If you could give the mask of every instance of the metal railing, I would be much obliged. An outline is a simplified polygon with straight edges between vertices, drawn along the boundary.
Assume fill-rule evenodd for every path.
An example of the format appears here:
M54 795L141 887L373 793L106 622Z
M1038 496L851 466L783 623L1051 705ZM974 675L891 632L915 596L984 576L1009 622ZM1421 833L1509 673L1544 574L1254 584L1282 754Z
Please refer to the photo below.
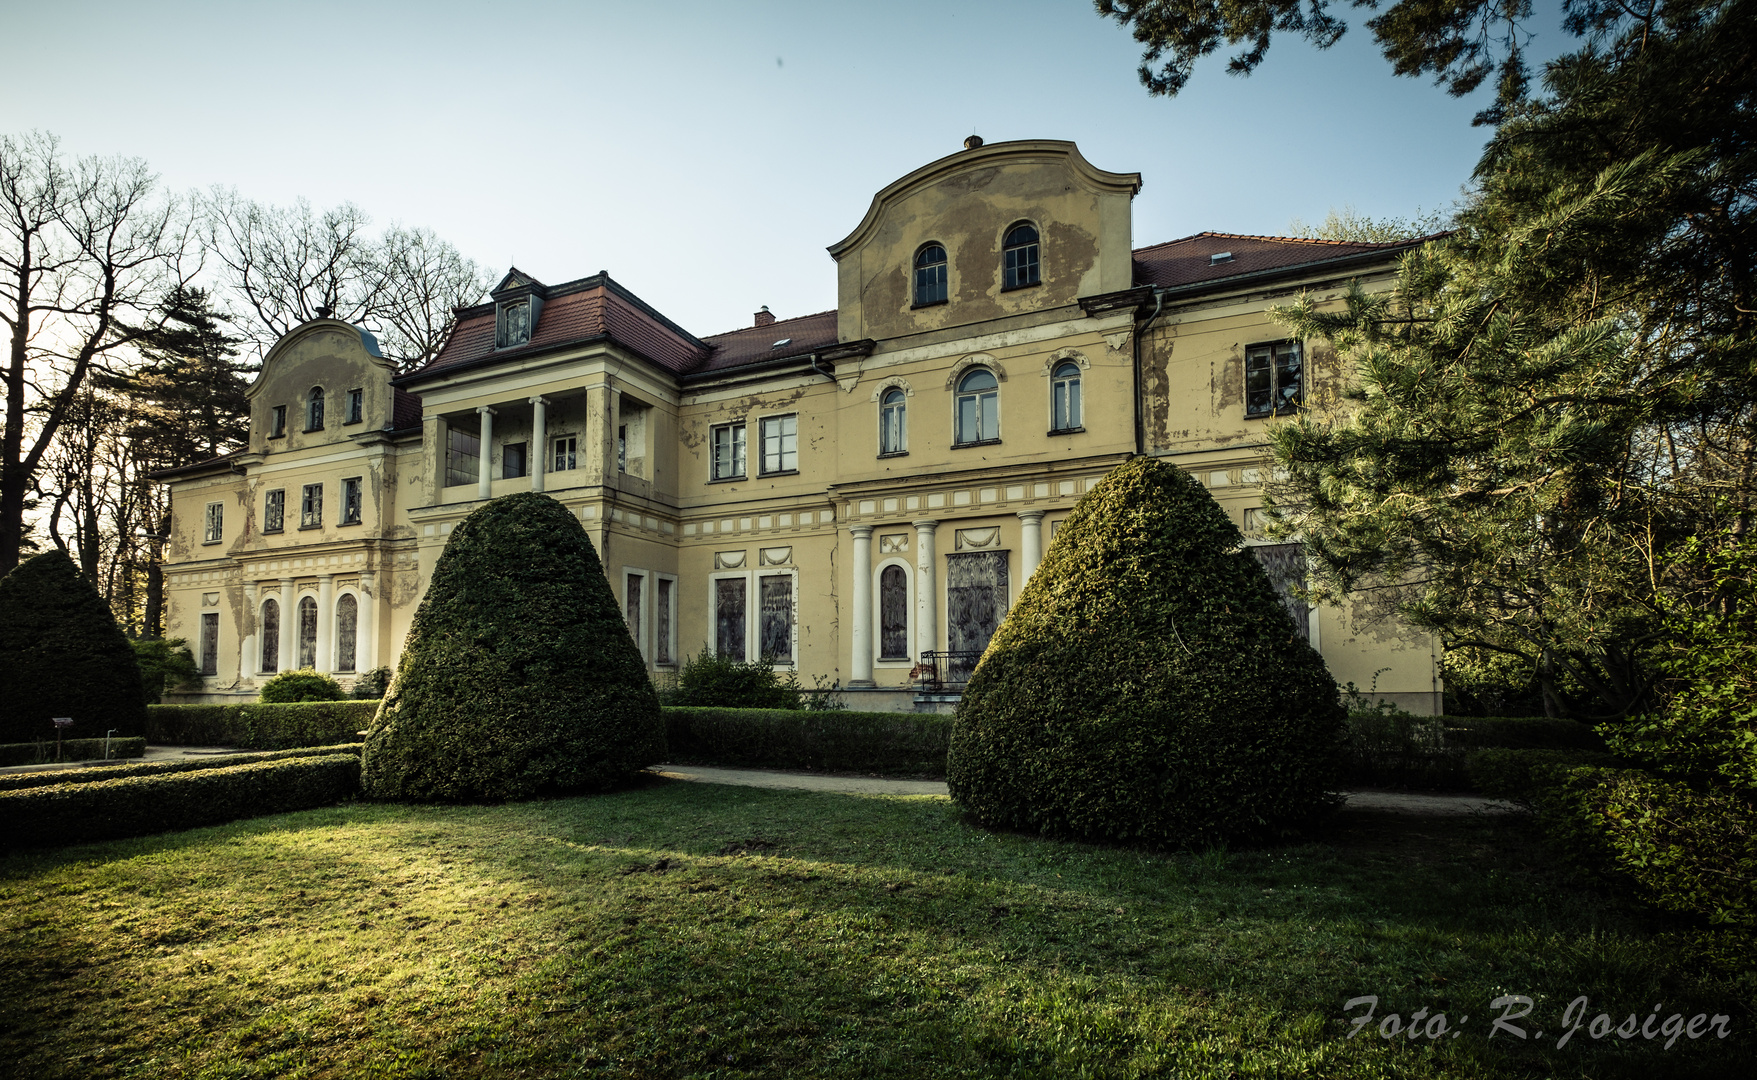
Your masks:
M982 655L981 651L966 651L929 650L922 652L915 674L922 688L934 692L960 688L966 683Z

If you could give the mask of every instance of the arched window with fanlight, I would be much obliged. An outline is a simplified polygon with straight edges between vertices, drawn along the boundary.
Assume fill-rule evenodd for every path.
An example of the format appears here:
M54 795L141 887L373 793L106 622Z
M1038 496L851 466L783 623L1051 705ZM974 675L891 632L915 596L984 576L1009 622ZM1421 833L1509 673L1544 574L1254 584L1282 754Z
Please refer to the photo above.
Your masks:
M319 613L316 599L308 595L300 599L297 606L297 667L302 669L315 668L317 663L317 637Z
M885 392L881 399L880 436L880 455L904 454L907 448L906 395L902 388L893 387Z
M263 601L261 608L261 648L259 672L267 674L278 672L280 631L280 608L277 600L270 598Z
M936 242L923 245L914 258L914 306L919 307L946 302L948 294L947 257L945 248Z
M1077 363L1070 361L1059 364L1054 370L1052 380L1052 431L1067 431L1083 427L1081 392L1081 370Z
M1028 222L1021 222L1007 231L1003 244L1003 289L1013 289L1038 284L1040 280L1039 234L1036 228Z
M308 394L306 431L314 431L324 428L325 394L322 387L312 387Z
M998 413L998 382L992 371L978 367L970 370L958 381L956 396L956 444L963 445L999 441Z
M358 602L352 594L345 594L336 602L336 647L335 670L339 672L352 672L356 670L357 635L358 629Z

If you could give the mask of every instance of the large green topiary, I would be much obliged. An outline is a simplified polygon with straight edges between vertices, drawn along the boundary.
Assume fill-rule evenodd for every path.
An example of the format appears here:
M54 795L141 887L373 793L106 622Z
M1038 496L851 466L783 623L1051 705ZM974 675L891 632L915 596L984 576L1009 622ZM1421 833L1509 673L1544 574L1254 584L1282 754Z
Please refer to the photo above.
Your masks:
M259 691L259 701L266 703L293 703L346 700L348 695L333 677L310 668L301 668L282 672L265 682Z
M414 619L394 681L368 732L362 784L373 797L415 800L508 799L549 791L603 789L664 758L665 732L654 689L604 576L598 556L577 519L557 501L540 493L521 493L494 500L466 517L451 534Z
M141 735L146 721L146 699L136 654L102 597L63 551L51 551L27 559L0 580L0 738L0 744L55 738L52 717L71 717L75 724L65 732L66 737L102 737L110 728L125 736Z
M981 660L954 714L947 776L952 797L990 825L1174 848L1276 838L1333 807L1345 718L1336 685L1318 654L1299 638L1270 582L1227 517L1195 481L1169 463L1141 458L1118 467L1077 505Z

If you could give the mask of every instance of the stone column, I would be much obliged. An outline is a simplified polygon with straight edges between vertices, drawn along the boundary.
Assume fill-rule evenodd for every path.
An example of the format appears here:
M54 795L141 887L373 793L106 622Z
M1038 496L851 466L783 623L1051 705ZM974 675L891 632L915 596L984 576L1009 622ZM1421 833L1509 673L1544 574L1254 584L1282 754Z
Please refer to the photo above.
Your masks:
M1022 573L1021 588L1029 581L1041 561L1043 552L1042 527L1045 510L1024 510L1016 513L1022 523Z
M379 667L375 651L376 607L375 601L376 583L376 573L367 571L360 574L356 634L356 654L355 671L361 673Z
M531 483L530 490L537 492L544 492L544 480L548 457L546 429L546 414L547 400L540 395L529 398L533 408L533 428L529 466Z
M258 624L260 617L257 582L247 580L243 583L244 617L240 630L240 659L238 674L240 680L247 680L256 673L260 658L258 654Z
M917 648L919 653L938 649L936 564L935 538L938 522L933 520L914 521L917 558Z
M326 573L319 576L318 604L315 669L320 672L328 673L334 671L334 642L335 612L334 607L333 574Z
M296 592L294 578L282 578L280 582L278 671L293 670L296 652Z
M480 405L477 409L480 419L479 464L478 481L478 499L486 500L492 497L492 445L494 408Z
M873 652L871 634L873 614L872 561L872 535L875 527L868 525L856 525L849 528L853 538L853 608L850 638L852 645L851 687L873 687Z

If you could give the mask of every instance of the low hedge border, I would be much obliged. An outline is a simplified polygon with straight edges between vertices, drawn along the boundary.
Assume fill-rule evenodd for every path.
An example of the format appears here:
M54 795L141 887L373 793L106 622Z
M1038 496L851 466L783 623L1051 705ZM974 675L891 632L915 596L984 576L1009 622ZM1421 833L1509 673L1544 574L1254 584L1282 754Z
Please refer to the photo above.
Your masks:
M666 707L661 710L666 723L670 760L680 763L944 777L952 717L940 714Z
M11 744L0 744L0 767L52 763L57 761L55 740L47 739L39 742ZM72 762L104 759L107 740L100 738L62 740L59 761ZM141 737L108 739L108 747L111 758L139 758L145 753L146 740Z
M135 776L87 783L70 783L0 792L0 845L10 848L68 845L212 825L238 819L329 805L359 792L360 759L355 753L338 753L160 775Z
M360 756L363 744L358 742L321 747L300 748L278 751L217 755L186 760L146 762L128 765L82 768L74 771L56 770L0 775L0 791L49 786L64 783L90 783L135 776L160 775L267 761L345 753Z
M173 704L148 706L146 739L153 745L194 745L233 746L241 749L270 750L319 746L356 741L370 723L379 706L378 700L322 702L222 704Z
M1358 715L1349 718L1349 740L1344 752L1343 782L1355 786L1399 787L1426 790L1476 790L1478 781L1471 768L1472 759L1487 751L1508 750L1603 754L1606 745L1590 727L1574 720L1547 718L1492 718L1441 716L1388 716Z

